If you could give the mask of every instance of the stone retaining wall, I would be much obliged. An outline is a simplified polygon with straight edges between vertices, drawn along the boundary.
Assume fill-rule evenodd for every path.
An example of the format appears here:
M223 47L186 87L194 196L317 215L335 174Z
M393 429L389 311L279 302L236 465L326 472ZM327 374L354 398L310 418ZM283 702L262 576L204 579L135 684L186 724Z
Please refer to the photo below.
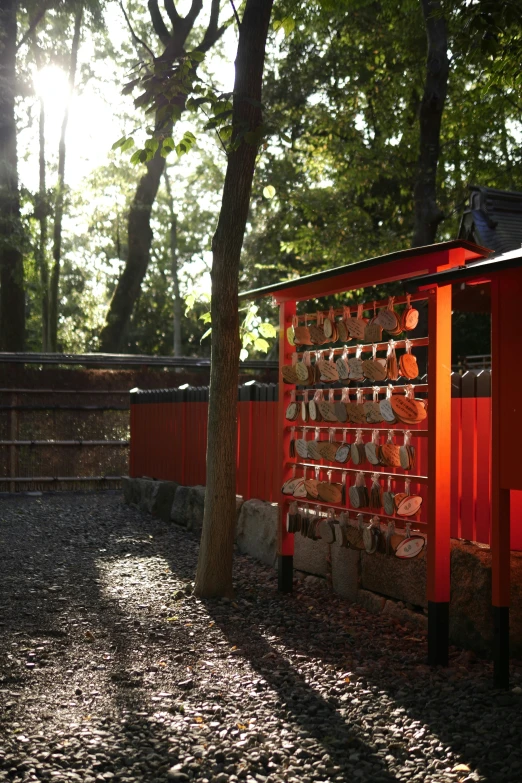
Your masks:
M326 578L335 592L353 602L359 603L372 612L389 614L400 622L413 625L422 631L427 629L426 572L426 552L411 560L402 560L377 553L372 555L295 535L294 567L298 578ZM491 654L493 631L491 603L491 555L488 547L458 540L451 540L451 578L450 637L455 644L487 656ZM125 502L136 505L142 510L195 531L200 530L202 525L205 487L185 487L172 482L124 478L123 485ZM276 567L278 512L278 505L258 500L243 501L237 497L236 543L239 550L272 567ZM522 552L513 552L511 556L512 588L510 619L512 656L522 656Z

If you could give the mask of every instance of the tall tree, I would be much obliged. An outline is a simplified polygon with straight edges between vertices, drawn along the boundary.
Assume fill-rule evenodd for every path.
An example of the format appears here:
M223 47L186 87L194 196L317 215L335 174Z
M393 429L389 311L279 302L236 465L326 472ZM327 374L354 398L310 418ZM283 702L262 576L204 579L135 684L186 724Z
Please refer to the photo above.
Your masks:
M178 254L178 217L175 211L169 176L166 169L164 175L168 201L170 224L169 230L171 262L171 272L173 287L173 356L182 356L182 324L183 306L180 293Z
M39 185L38 194L35 200L35 209L34 214L39 224L39 235L35 252L35 257L40 279L41 297L41 332L42 350L46 352L50 351L49 336L49 269L47 253L48 231L48 219L49 207L46 183L45 120L46 119L44 98L41 94L38 101L39 105L38 127L39 135ZM35 36L34 47L35 63L40 70L42 61L40 49Z
M58 167L58 173L54 211L53 240L53 264L51 272L49 295L49 348L52 353L57 351L58 309L62 243L62 227L64 207L65 185L66 135L69 118L70 101L74 90L81 33L83 13L83 3L79 3L75 13L68 80L69 84L69 99L65 107L62 122L59 144Z
M125 266L116 286L109 308L105 324L100 336L100 351L121 351L126 343L131 316L149 264L152 235L150 223L151 213L165 165L165 159L161 154L161 147L157 147L153 157L146 162L146 172L140 180L129 212L128 223L128 254ZM153 28L163 47L163 54L155 60L156 67L160 63L165 70L172 69L175 63L184 56L186 42L203 7L203 0L192 0L190 8L185 17L180 16L173 0L166 0L165 9L169 18L171 30L166 25L158 5L158 0L149 0L148 5ZM210 15L207 29L195 49L204 54L219 40L225 29L219 26L219 0L211 0ZM165 136L169 136L173 126L161 119L157 108L155 115L155 126L163 128ZM179 116L185 109L185 100L181 98L177 101Z
M25 333L25 309L24 278L18 177L17 138L15 113L16 75L17 0L4 0L0 5L0 350L9 351L20 351L24 349Z
M207 445L207 479L204 516L195 587L196 594L204 597L232 595L232 561L236 513L237 379L239 363L239 349L238 284L241 252L248 214L258 143L249 143L239 134L247 129L253 134L262 126L261 95L266 43L273 0L247 0L242 20L239 25L239 37L235 68L232 123L232 148L229 153L220 214L213 242L211 319L212 330L211 369Z
M437 204L437 169L439 161L442 118L448 89L449 70L447 25L440 0L420 0L426 27L427 41L427 56L425 86L420 111L419 155L414 192L414 229L412 243L414 247L432 244L436 238L438 226L444 218L444 214Z

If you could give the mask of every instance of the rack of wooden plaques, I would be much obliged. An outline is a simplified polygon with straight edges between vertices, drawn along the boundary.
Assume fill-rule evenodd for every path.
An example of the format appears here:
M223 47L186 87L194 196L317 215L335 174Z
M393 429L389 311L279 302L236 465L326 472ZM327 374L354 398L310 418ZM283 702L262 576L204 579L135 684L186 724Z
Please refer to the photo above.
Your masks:
M281 488L290 480L294 471L308 469L310 477L319 468L320 478L332 470L332 475L352 477L364 469L363 477L375 472L392 475L393 488L404 489L405 480L410 479L410 489L423 497L419 513L408 521L426 540L426 591L428 607L428 659L431 664L447 664L449 640L450 557L451 407L451 315L452 295L450 278L444 274L466 266L467 262L487 256L489 252L467 241L456 240L420 248L414 248L285 281L241 293L240 301L272 296L279 308L279 372L278 429L276 458L280 466L278 488L280 513L278 563L279 590L286 592L292 590L293 572L294 534L288 527L289 506L296 498L281 492ZM406 304L408 292L413 302L427 303L427 328L423 336L412 340L412 351L425 350L427 354L428 377L413 382L414 396L429 400L426 419L418 425L358 423L365 436L371 435L370 430L379 429L383 439L392 429L392 437L402 438L404 428L411 431L412 443L416 448L415 466L409 471L364 465L336 464L329 460L308 460L290 452L290 442L298 427L318 428L327 440L326 430L333 428L332 438L339 442L343 436L352 438L357 427L350 422L319 422L289 421L286 412L293 398L301 403L308 388L302 389L297 382L287 383L295 354L307 350L291 343L295 318L303 325L304 313L297 315L297 302L304 303L303 310L312 310L311 302L330 296L371 289L391 282L404 285L404 294L395 298L395 306L400 310ZM306 498L296 499L301 505L311 504L337 515L343 510L353 516L360 512L367 521L376 515L385 526L390 520L400 530L405 528L406 519L395 513L389 515L365 508L351 509L348 500L337 495L339 503ZM344 343L313 345L310 350L336 351L334 357L343 352ZM348 384L353 399L354 390L360 385L365 393L373 395L373 383ZM348 354L355 352L362 339L347 341ZM387 349L389 335L385 332L377 347L379 351ZM334 400L342 394L342 384L336 384L332 393ZM404 393L404 381L398 380L393 394ZM395 334L396 347L402 351L404 336ZM375 304L371 301L362 304L371 317ZM377 395L382 397L389 384L383 380ZM312 439L315 432L300 429L299 434ZM376 311L387 306L387 300L375 303ZM358 305L350 305L350 315L358 313ZM336 320L344 312L339 309L333 315ZM320 317L330 315L330 311L323 311Z
M430 662L447 663L449 584L449 557L444 557L445 542L436 553L437 537L444 528L449 550L449 479L438 492L434 485L438 477L444 481L438 465L442 465L440 446L444 447L446 435L440 435L440 412L432 401L441 391L440 376L437 372L437 350L442 343L429 335L431 324L440 337L440 288L394 297L394 301L365 302L340 309L297 314L295 302L281 302L281 339L284 345L280 358L280 410L282 455L279 578L280 590L291 590L292 581L295 522L312 517L318 534L318 520L325 519L333 532L339 522L343 528L358 528L363 537L365 527L374 530L382 553L385 539L388 553L392 534L394 543L416 539L412 549L420 551L425 547L432 555L428 570ZM347 341L312 345L293 344L296 327L328 319L364 318L371 321L373 315L390 306L399 316L404 307L428 300L428 335L408 338L409 333L389 334L384 329L378 344L347 337ZM308 375L314 379L305 385L292 382L291 368L302 362L308 366L324 360L334 362L338 357L385 358L391 341L398 357L406 348L414 354L423 347L428 355L428 376L417 378L399 376L393 381L351 380L327 382L317 369ZM315 453L316 459L310 458L310 448L296 442L333 443L335 447L350 446L356 439L381 445L386 443L399 447L406 442L413 446L415 457L410 469L361 461L355 465L350 458L344 465ZM399 420L363 423L359 414L352 418L348 404L347 421L334 421L336 403L378 402L399 394L420 401L426 412L425 420L413 423ZM411 516L402 516L398 508L371 507L363 502L353 506L350 489L355 483L366 486L368 499L375 479L382 492L413 498L420 508ZM310 421L310 403L323 401L330 404L322 409L330 420ZM437 504L448 504L445 518L437 519ZM444 331L448 331L450 310L446 302ZM340 494L339 503L330 499L335 493ZM303 489L300 479L309 479ZM440 441L432 443L438 432ZM447 392L449 397L449 360ZM310 535L308 521L305 534Z
M410 395L427 402L428 384L421 379L399 377L395 380L382 382L339 380L330 384L324 379L305 386L284 383L284 397L287 401L284 442L288 444L283 472L282 523L289 530L289 509L296 509L308 516L338 519L341 513L348 524L360 526L363 521L377 530L380 538L385 539L385 529L391 521L397 538L408 531L420 539L427 535L428 447L427 415L423 422L405 423L398 420L369 423L365 417L353 419L348 412L346 421L335 421L335 403L378 402L391 395ZM390 345L397 352L408 346L414 355L416 348L429 346L429 337L409 338L402 332L399 339L391 335L375 344L348 338L349 342L314 345L295 345L284 358L284 365L294 366L300 362L313 364L328 359L359 354L362 359L388 352ZM350 457L343 464L302 448L297 454L295 444L297 440L318 444L333 443L336 448L353 445L358 439L364 444L390 442L398 448L409 440L414 448L414 460L410 470L394 465L371 464L364 455L356 466ZM391 488L393 495L420 498L420 508L411 516L400 515L397 510L389 514L382 505L353 505L349 490L353 478L365 484L369 501L372 481L376 478L383 493ZM387 300L309 314L295 315L289 328L331 317L373 314L389 305ZM331 419L316 421L311 419L310 402L319 397L329 404ZM341 489L342 497L339 503L329 501L319 493L315 496L316 480L321 488L328 484ZM393 298L393 308L427 299L426 293ZM313 479L303 486L299 479ZM303 494L307 487L314 492ZM297 483L292 493L294 478Z

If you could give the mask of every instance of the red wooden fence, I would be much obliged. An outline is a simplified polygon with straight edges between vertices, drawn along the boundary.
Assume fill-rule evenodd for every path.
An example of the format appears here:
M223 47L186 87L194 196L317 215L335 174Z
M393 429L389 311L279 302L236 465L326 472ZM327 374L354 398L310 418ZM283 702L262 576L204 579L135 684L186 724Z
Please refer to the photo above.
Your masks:
M187 486L207 483L205 462L208 398L208 387L156 391L136 391L131 393L131 432L130 477L148 476L157 479L171 480ZM451 537L489 544L491 519L490 477L491 471L491 372L485 371L480 373L468 372L462 376L454 375L451 420L452 444ZM280 497L280 488L277 484L276 434L277 430L277 385L251 383L238 388L238 404L237 493L247 499L255 498L274 502ZM522 492L512 492L511 549L522 550ZM427 438L418 438L416 472L425 473L427 462Z

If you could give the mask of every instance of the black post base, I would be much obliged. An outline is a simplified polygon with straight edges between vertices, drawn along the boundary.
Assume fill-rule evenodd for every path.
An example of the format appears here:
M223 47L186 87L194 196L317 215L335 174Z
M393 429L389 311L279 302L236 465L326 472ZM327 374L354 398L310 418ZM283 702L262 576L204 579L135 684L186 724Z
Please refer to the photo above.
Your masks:
M509 607L501 607L493 606L494 630L493 650L494 658L494 684L496 688L509 689Z
M293 555L278 555L278 590L283 593L291 593L293 589Z
M448 666L449 640L449 602L434 602L428 601L428 661L429 665L434 666L439 665L444 666Z

